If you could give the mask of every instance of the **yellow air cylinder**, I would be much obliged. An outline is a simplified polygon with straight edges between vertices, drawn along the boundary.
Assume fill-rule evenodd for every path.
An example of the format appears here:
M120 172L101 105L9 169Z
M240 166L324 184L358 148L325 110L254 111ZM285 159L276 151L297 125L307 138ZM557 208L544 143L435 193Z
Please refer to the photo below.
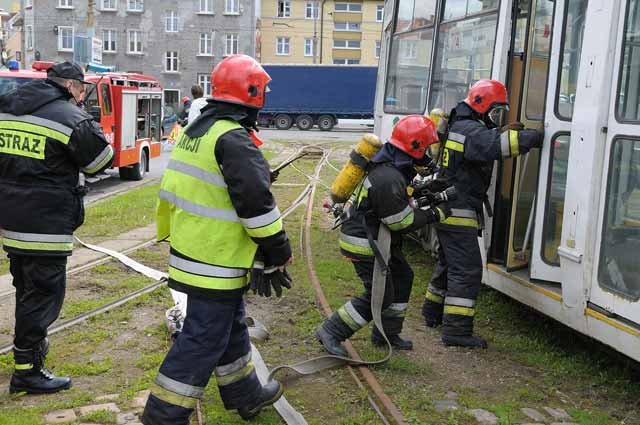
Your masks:
M362 180L365 174L366 165L381 148L382 144L376 135L370 134L365 134L350 154L350 158L344 166L332 184L330 193L332 202L337 203L343 203L347 201L357 186Z
M446 132L447 127L448 123L448 115L441 108L435 108L431 110L429 115L429 119L433 122L436 128L438 135L442 137ZM429 148L431 152L432 157L437 156L438 151L440 147L440 142L435 144L431 144Z

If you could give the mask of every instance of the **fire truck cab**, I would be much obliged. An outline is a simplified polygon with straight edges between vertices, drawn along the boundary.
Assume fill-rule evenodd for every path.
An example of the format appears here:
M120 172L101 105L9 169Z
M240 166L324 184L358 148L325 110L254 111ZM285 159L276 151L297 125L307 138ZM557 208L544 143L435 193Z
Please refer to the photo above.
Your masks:
M120 179L131 180L141 180L149 169L150 159L159 156L161 151L162 89L157 79L147 75L132 73L105 72L86 75L84 79L96 85L88 87L85 99L85 109L102 128L106 138L112 146L115 154L112 168L118 168ZM6 93L33 79L46 78L46 71L54 62L33 62L32 70L23 70L13 69L0 71L0 94Z

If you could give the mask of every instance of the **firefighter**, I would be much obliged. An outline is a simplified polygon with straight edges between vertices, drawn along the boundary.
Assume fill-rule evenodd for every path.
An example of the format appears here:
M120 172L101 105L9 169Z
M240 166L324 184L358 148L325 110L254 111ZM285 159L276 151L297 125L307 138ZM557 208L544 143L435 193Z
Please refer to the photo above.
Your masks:
M339 244L341 252L353 265L364 286L362 295L354 297L341 307L316 330L316 337L330 354L347 357L347 353L341 343L372 320L371 303L375 254L369 239L376 239L379 231L379 226L387 226L391 233L391 242L389 266L390 270L386 280L382 317L384 332L395 349L409 350L413 349L413 343L400 337L413 281L413 272L402 252L402 234L412 231L445 218L448 214L446 205L425 210L412 208L406 189L416 175L415 166L424 163L427 146L439 140L434 126L429 119L421 115L411 115L400 120L394 128L390 139L372 159L366 177L360 187L356 189L354 201L349 212L350 218L342 224ZM371 336L372 343L378 347L386 344L379 330L374 326Z
M480 337L473 335L473 328L476 299L480 288L482 275L482 260L478 240L483 219L483 205L488 200L486 193L491 181L494 161L518 156L526 153L533 148L541 148L544 137L543 133L532 129L525 129L521 123L515 123L505 126L504 121L509 109L507 91L502 83L492 80L481 80L472 86L466 99L458 104L450 114L448 137L443 148L439 180L434 180L436 185L442 180L455 187L458 194L457 200L451 202L452 215L436 226L440 247L438 251L438 263L430 281L423 306L423 316L428 327L442 326L442 340L445 345L488 348L486 341Z
M97 173L111 165L113 150L106 140L101 129L78 104L82 104L86 85L82 68L76 64L65 62L54 65L47 71L47 79L33 80L0 97L0 197L2 204L0 211L0 231L4 250L8 253L16 294L14 351L15 369L10 382L10 392L51 393L70 388L72 384L69 377L57 377L45 368L44 361L48 351L47 329L58 317L65 296L67 256L71 255L73 244L73 233L84 221L83 197L85 190L79 184L79 171L89 174Z
M245 55L233 55L220 62L212 72L213 93L202 113L183 133L176 144L161 184L157 213L158 240L170 238L169 287L188 295L187 313L183 328L164 360L153 385L141 420L146 425L186 425L213 372L226 410L236 409L242 418L249 419L279 399L283 391L281 384L275 380L261 386L253 366L243 298L248 285L247 275L259 246L266 267L275 268L274 273L264 274L264 279L274 282L286 276L285 266L291 260L291 249L280 214L270 190L269 166L248 133L255 124L259 109L264 106L265 95L270 77L255 59Z

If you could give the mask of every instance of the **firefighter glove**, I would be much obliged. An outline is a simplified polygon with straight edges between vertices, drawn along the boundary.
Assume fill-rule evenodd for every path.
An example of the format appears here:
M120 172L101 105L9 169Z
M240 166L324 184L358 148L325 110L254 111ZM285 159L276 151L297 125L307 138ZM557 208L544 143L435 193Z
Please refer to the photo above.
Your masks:
M264 263L262 258L258 259L258 252L254 261L254 263L250 273L250 277L249 286L255 295L257 292L260 296L264 291L265 280L264 277Z
M431 207L426 210L426 214L428 215L428 223L434 223L441 222L451 215L451 209L446 202L441 204L436 207Z
M441 177L434 179L427 182L424 187L429 191L432 193L436 193L441 192L447 189L450 185L448 181L448 179Z
M272 267L264 270L264 284L263 293L259 293L259 295L270 297L271 295L271 288L272 286L277 297L282 297L282 288L291 289L291 284L292 280L285 267L280 268L276 267Z

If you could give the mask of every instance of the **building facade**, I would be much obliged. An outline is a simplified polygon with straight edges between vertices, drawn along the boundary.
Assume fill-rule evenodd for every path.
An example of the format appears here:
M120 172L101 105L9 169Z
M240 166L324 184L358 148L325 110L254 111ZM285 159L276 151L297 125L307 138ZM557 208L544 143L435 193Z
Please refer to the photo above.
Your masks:
M384 7L384 2L377 0L352 0L348 1L334 0L262 0L261 17L258 27L258 44L259 58L264 63L321 64L348 64L377 65L380 54L380 45Z
M37 60L56 61L73 60L84 62L89 60L78 60L91 37L99 39L102 47L102 65L115 67L116 71L139 72L151 75L159 79L164 90L166 104L178 107L182 96L191 97L190 89L193 84L200 84L206 93L210 93L210 74L214 65L227 55L239 53L255 56L255 29L256 25L255 0L21 0L24 19L24 47L25 67L30 68L32 62Z

